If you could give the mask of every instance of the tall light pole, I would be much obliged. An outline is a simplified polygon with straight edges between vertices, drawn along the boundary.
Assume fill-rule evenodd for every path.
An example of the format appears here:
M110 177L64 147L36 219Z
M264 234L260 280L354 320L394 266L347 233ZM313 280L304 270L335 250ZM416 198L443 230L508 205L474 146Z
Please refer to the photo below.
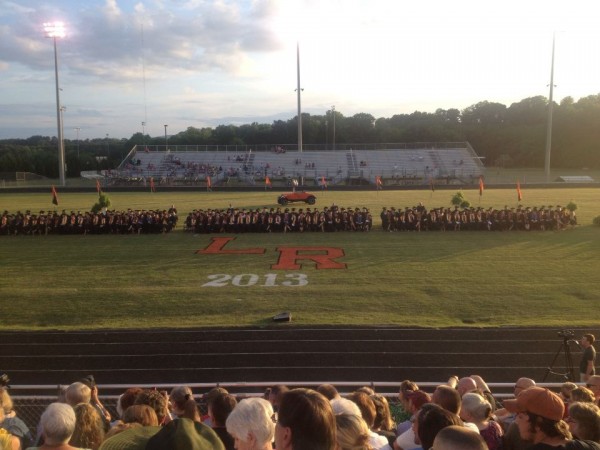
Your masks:
M302 132L302 127L301 104L301 95L300 72L300 61L299 42L297 42L297 98L298 120L298 151L301 152L303 151Z
M110 156L109 143L109 135L110 134L106 133L106 137L107 151L107 164Z
M335 105L332 105L333 126L333 133L332 142L333 150L335 150Z
M545 152L545 170L546 182L550 182L550 167L551 149L552 131L553 109L554 67L555 43L555 34L553 34L551 67L549 96L548 115L547 130Z
M167 130L168 124L164 124L165 136L166 150L168 150L168 137Z
M79 162L80 154L79 152L80 148L79 133L81 128L79 127L74 128L75 131L76 129L77 151L77 156Z
M142 145L144 148L144 152L145 150L145 127L146 123L147 122L143 121L141 123L143 129L142 136Z
M58 68L57 38L63 38L66 34L64 24L61 22L43 23L46 36L53 39L54 49L55 73L56 94L57 114L58 145L59 157L59 175L61 187L66 185L65 172L65 156L62 121L62 113L60 101L60 94Z

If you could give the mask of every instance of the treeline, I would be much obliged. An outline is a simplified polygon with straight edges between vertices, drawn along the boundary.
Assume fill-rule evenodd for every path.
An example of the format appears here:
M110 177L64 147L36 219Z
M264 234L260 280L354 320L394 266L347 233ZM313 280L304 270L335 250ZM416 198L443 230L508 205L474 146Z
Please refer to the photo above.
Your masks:
M544 162L548 108L548 101L543 95L522 100L509 106L498 103L483 101L464 109L439 109L433 113L417 112L376 119L371 114L361 113L347 117L338 111L329 111L324 115L302 114L304 145L316 144L329 149L333 148L335 120L335 144L363 144L458 141L469 141L487 166L522 167L542 167ZM553 106L552 166L564 168L600 168L600 94L581 98L576 102L569 96ZM198 128L192 127L168 138L169 145L272 145L297 144L297 117L285 121L279 119L270 124L220 125L214 128ZM134 145L165 145L165 136L153 137L136 132L130 139L97 139L77 141L65 140L67 176L78 176L80 171L113 168L120 163ZM57 177L57 138L34 136L27 139L15 139L0 141L0 172L28 171L52 177Z

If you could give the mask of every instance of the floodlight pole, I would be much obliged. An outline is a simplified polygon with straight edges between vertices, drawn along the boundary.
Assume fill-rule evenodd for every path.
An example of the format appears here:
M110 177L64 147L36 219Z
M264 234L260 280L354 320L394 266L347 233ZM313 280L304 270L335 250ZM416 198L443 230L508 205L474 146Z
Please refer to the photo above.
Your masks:
M332 105L332 109L333 125L333 130L332 147L334 151L335 149L335 105Z
M164 124L165 136L166 150L168 150L168 137L167 130L168 124Z
M76 127L75 129L77 134L76 138L77 140L77 156L79 162L80 154L80 148L79 133L81 128L80 127Z
M61 186L66 186L65 171L65 154L63 137L62 116L62 110L60 100L59 75L58 66L57 37L64 37L64 24L57 22L55 23L45 23L44 26L47 37L51 37L53 39L54 51L55 73L56 96L57 112L57 126L58 140L59 162L59 177Z
M552 131L553 119L553 109L554 67L555 43L555 34L553 34L552 49L551 70L550 79L549 98L548 113L547 132L546 136L545 159L545 170L546 182L550 182L550 172L551 150Z
M300 72L300 59L299 42L297 42L297 98L298 120L298 151L303 153L302 130L302 126L301 105L301 95Z

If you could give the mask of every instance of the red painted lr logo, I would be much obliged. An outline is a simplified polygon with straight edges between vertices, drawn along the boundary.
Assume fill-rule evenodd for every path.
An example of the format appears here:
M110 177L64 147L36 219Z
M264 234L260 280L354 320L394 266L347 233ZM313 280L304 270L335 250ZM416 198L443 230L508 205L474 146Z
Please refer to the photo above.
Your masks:
M278 247L279 257L276 264L271 265L271 270L299 270L302 266L302 262L310 261L316 264L316 269L343 269L347 268L347 264L334 261L345 256L344 250L340 248L330 247L299 247ZM211 242L205 249L196 251L197 254L228 254L232 255L255 254L265 254L266 248L261 248L239 249L235 250L223 248L231 241L236 239L233 237L211 237Z

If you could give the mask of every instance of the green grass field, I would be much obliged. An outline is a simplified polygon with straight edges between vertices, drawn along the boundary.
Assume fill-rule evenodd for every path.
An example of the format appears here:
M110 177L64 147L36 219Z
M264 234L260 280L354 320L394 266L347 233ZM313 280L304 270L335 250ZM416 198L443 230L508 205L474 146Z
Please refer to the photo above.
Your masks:
M591 225L592 218L600 214L599 189L523 189L523 205L578 204L579 227L561 232L465 232L382 233L378 215L382 206L404 207L423 202L428 207L447 206L454 191L406 191L332 192L318 193L317 208L331 205L369 207L374 214L375 228L366 233L242 234L227 245L227 249L265 248L264 255L199 254L195 251L206 248L213 238L233 235L195 235L178 230L167 235L61 236L0 236L0 326L3 330L133 328L268 325L272 315L289 309L295 324L434 326L503 326L508 325L589 326L600 324L600 228ZM175 203L182 219L193 208L275 207L276 193L109 193L114 209L139 208L166 208ZM278 247L319 246L342 248L346 255L338 260L348 265L346 269L317 270L311 261L296 271L272 270L279 257ZM51 210L50 194L0 194L0 210ZM480 201L476 189L463 192L475 206L491 207L516 206L516 190L488 190ZM95 193L60 193L60 209L89 210L96 199ZM223 287L206 286L210 281Z

